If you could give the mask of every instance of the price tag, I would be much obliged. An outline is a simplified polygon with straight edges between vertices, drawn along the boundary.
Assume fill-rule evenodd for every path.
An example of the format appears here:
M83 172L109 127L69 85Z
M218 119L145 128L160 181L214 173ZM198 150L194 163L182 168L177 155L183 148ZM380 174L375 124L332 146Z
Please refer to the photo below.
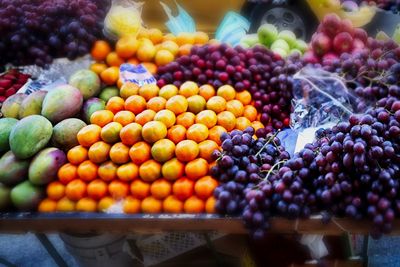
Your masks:
M137 84L138 86L142 86L146 84L155 84L156 80L154 76L146 69L144 65L140 64L135 66L135 65L130 64L126 63L120 66L120 77L123 83L130 82Z

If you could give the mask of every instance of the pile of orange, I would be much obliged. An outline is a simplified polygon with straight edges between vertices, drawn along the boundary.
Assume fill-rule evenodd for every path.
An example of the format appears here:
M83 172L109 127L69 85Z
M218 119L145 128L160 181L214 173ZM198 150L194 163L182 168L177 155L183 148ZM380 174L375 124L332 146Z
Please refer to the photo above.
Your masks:
M158 213L162 212L179 213L213 213L215 201L212 193L219 183L208 174L214 163L211 156L213 151L220 148L220 137L222 133L251 126L257 129L262 128L256 109L251 105L252 99L248 91L238 92L227 84L215 90L210 84L199 87L195 82L185 82L179 89L173 85L167 85L161 88L154 84L139 87L132 83L125 83L121 89L121 97L113 97L106 103L106 110L95 111L90 118L91 124L78 131L77 138L80 144L67 152L68 163L61 167L58 173L58 180L48 185L47 190L48 198L40 204L39 211L45 212L62 211L81 211L92 212L106 210L117 201L121 203L125 213Z
M131 36L124 36L116 42L114 49L108 42L101 40L96 41L91 51L91 57L97 61L90 66L91 70L97 73L105 84L110 85L116 84L120 87L122 83L119 79L119 66L124 63L130 63L136 65L141 63L153 74L157 72L157 67L170 63L178 56L189 54L193 45L202 45L208 42L209 38L207 34L202 32L192 33L181 33L176 36L169 34L164 35L159 29L142 29L137 37Z

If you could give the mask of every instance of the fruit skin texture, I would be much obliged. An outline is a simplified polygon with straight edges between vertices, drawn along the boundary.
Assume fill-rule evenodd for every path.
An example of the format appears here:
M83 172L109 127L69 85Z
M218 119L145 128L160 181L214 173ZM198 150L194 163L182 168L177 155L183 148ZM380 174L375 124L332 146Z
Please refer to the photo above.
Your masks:
M90 70L83 69L76 72L71 76L69 80L69 84L78 89L82 93L84 100L86 100L90 98L99 94L100 90L100 85L101 83L99 78L97 74Z
M319 56L323 55L328 52L329 52L332 46L331 41L331 40L326 34L322 33L319 33L313 38L312 43L312 47L315 53Z
M47 148L38 153L33 159L29 167L29 171L28 176L31 183L37 185L43 185L48 183L56 179L59 168L67 162L67 158L65 154L62 150L52 147L51 148Z
M0 211L7 209L10 205L11 204L10 193L10 189L5 186L1 184L0 185Z
M81 118L87 123L90 123L90 118L92 114L96 111L105 109L105 101L99 98L96 98L94 97L87 100L83 103L82 112Z
M3 104L1 108L1 112L5 118L13 118L18 119L20 107L22 102L27 96L27 95L20 93L13 95L6 99Z
M11 131L14 126L18 121L17 119L11 118L4 118L0 119L0 154L9 150L9 136Z
M22 211L26 211L33 210L37 208L42 198L44 191L43 193L43 188L34 185L29 181L25 181L15 186L11 191L11 198L12 202L16 208Z
M28 116L31 115L40 115L43 101L47 93L47 91L36 91L26 97L22 102L19 111L19 118L23 118Z
M22 159L26 159L31 157L45 147L48 143L52 135L53 129L52 125L49 120L42 116L38 115L31 115L19 121L13 128L10 134L9 141L11 150L17 158Z
M58 148L66 151L75 146L79 145L77 138L77 132L84 127L88 125L81 120L74 118L69 118L71 119L66 119L62 121L55 125L53 129L53 133L51 141L52 145Z
M0 183L7 185L12 185L20 182L26 179L28 172L30 160L20 160L16 158L12 151L9 151L3 155L0 159Z
M47 94L43 101L41 114L52 122L56 123L65 119L73 117L79 112L82 106L83 100L83 96L79 90L69 85L61 85L50 91Z
M333 47L336 52L340 54L341 53L347 52L351 51L351 50L353 46L353 37L347 32L342 32L338 34L337 34L334 39L333 42Z
M264 24L260 26L257 31L258 37L261 43L269 47L276 39L278 35L278 31L276 27L274 25L268 24Z
M98 97L99 98L104 101L107 102L110 98L115 96L119 96L119 89L117 87L113 86L109 86L101 90L101 91ZM91 98L87 100L90 101L88 100L93 99Z

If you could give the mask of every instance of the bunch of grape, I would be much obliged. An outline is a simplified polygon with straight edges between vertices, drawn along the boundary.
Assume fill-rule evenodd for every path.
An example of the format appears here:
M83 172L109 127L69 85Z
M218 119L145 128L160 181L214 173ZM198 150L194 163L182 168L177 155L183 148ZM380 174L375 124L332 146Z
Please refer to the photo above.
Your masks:
M262 46L256 46L250 49L245 49L239 46L232 48L225 44L218 45L212 44L203 46L194 46L189 55L182 56L175 61L165 66L159 67L157 77L159 87L169 83L172 83L178 86L186 80L191 80L195 81L199 84L210 84L217 88L224 84L232 85L238 91L249 90L255 101L254 106L262 113L261 117L261 121L266 127L267 132L271 132L275 129L279 129L289 125L289 117L291 109L291 105L293 81L292 76L303 66L297 54L286 60Z
M0 53L2 56L0 59L0 64L11 63L15 65L22 65L35 64L41 66L51 63L53 58L66 56L71 60L88 52L93 42L101 36L103 27L102 23L110 4L110 0L72 0L68 1L58 0L2 0L0 4Z

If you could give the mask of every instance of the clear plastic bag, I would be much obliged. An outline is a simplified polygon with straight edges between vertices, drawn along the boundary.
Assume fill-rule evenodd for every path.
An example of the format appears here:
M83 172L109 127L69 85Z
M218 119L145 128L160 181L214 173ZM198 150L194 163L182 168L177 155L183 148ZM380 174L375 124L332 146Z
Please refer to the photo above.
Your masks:
M300 131L312 127L320 127L327 124L336 123L340 121L345 120L352 114L357 112L361 112L358 98L347 88L345 82L337 75L320 69L307 66L294 75L293 106L293 111L291 115L291 126L293 130Z

